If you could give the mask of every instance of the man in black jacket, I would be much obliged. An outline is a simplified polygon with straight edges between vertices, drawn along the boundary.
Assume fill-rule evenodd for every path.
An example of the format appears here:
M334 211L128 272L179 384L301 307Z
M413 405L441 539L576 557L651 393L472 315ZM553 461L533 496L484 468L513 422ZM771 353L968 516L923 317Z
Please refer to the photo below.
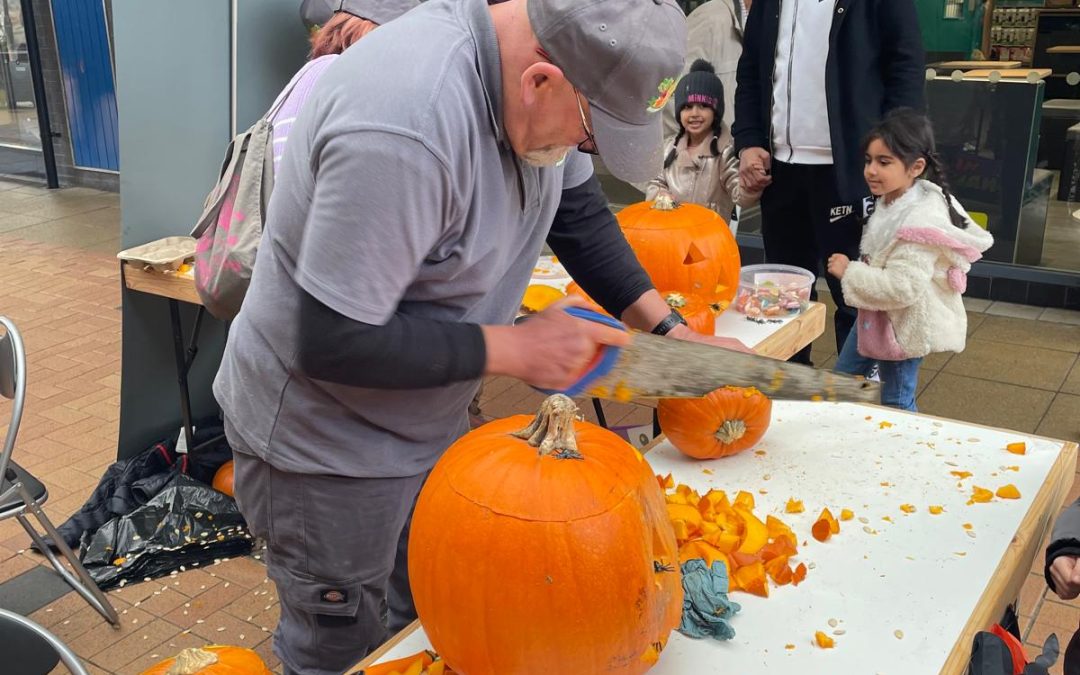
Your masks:
M734 143L740 158L740 176L744 190L765 190L762 199L762 231L767 261L796 265L815 271L831 253L842 253L857 259L862 222L872 203L863 176L862 138L888 111L901 107L924 108L924 55L914 0L756 0L751 7L744 33L744 46L738 69L735 103ZM826 277L838 310L834 319L838 353L854 323L855 312L844 303L838 279ZM810 363L809 346L793 358Z

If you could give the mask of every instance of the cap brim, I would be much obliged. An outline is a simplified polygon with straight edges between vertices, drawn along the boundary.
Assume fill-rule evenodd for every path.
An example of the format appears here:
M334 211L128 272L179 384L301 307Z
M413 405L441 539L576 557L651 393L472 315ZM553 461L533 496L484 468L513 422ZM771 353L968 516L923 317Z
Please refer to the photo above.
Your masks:
M631 124L620 120L594 106L590 108L592 125L596 138L597 148L604 165L616 177L628 183L638 183L647 181L656 177L662 168L663 128L660 113L651 115L648 123L644 125Z

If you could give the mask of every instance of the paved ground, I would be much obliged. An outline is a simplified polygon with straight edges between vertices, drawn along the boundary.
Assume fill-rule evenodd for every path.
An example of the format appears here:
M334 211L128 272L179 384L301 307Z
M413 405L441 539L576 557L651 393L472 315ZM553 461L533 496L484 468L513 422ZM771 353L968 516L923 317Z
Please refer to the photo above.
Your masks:
M48 512L57 524L79 507L115 456L120 378L120 287L115 252L119 246L119 210L116 196L78 188L55 192L0 182L0 311L14 319L24 332L29 358L29 399L15 457L49 486ZM927 413L1080 441L1080 313L970 301L970 347L961 355L931 358L923 369L919 406ZM277 597L260 561L249 556L153 582L130 585L109 594L124 619L119 632L109 627L73 592L32 614L88 660L92 673L135 673L184 647L213 641L252 646L276 668L268 636L277 619ZM1056 631L1065 643L1080 623L1080 607L1046 596L1041 559L1035 561L1019 602L1027 642L1040 644L1047 634ZM42 559L26 550L29 540L14 521L0 522L0 584L41 565ZM498 377L485 385L482 412L491 417L530 411L541 398L533 390ZM607 411L609 425L648 424L649 412L635 406L610 406ZM814 344L815 362L826 367L836 357L831 332ZM0 403L0 419L6 419L8 408ZM1080 494L1074 485L1072 500Z

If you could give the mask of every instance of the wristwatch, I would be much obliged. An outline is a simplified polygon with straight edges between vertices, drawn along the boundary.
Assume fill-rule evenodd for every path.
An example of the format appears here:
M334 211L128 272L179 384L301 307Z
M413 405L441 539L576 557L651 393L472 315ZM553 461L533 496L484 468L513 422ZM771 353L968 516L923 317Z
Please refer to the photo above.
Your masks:
M669 315L656 326L652 329L651 333L657 335L663 336L670 332L676 326L680 324L684 325L688 325L684 317L677 310L672 309Z

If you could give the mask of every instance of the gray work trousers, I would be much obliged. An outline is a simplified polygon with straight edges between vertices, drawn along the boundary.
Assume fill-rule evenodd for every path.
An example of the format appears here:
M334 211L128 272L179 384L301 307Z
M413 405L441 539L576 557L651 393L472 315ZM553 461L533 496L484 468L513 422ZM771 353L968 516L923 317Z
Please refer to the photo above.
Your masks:
M274 653L281 659L286 674L311 675L339 675L416 617L407 576L407 544L413 505L427 474L401 478L359 478L283 472L254 456L237 452L235 456L235 496L252 534L266 540L268 575L276 584L280 600L281 616L274 635Z

